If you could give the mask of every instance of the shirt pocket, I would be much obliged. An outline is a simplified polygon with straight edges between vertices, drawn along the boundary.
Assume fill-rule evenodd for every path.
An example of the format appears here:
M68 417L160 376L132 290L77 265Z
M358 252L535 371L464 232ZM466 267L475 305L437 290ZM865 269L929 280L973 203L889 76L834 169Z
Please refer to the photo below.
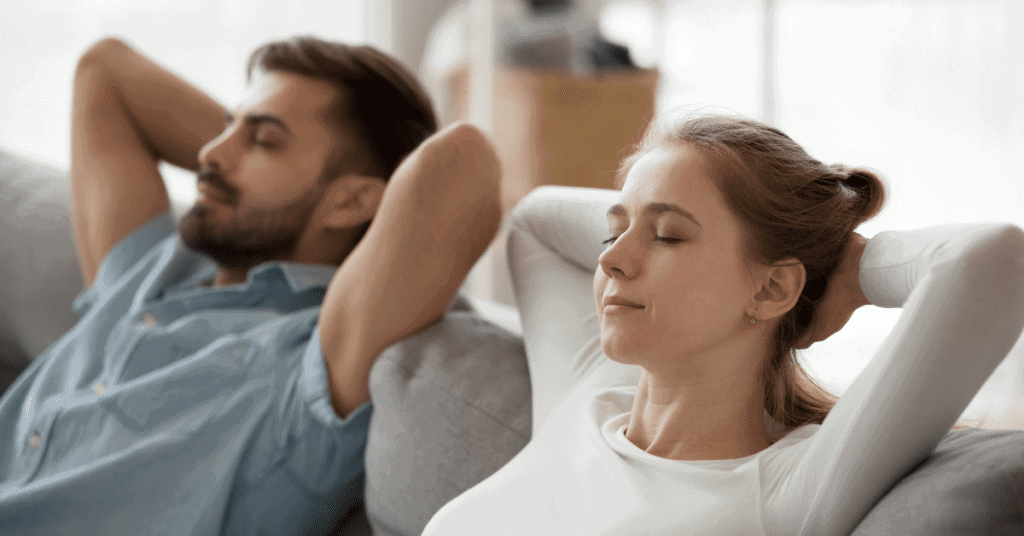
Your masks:
M207 406L188 403L182 391L135 390L123 392L111 388L111 392L66 407L56 414L44 437L45 449L33 478L59 477L63 478L86 477L89 473L120 464L127 459L153 457L157 452L167 453L181 449L187 441L202 430L209 418Z

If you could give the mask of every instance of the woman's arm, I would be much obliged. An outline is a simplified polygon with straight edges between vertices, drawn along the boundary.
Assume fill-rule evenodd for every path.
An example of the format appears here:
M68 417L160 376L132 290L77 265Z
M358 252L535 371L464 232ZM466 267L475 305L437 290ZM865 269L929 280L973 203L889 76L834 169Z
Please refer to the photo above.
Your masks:
M872 361L831 411L798 464L790 483L812 493L806 496L810 506L801 534L848 534L878 499L900 478L931 453L1018 338L1024 325L1024 232L1012 225L959 225L879 234L868 243L860 262L860 282L864 294L873 305L905 308L897 323Z
M533 406L533 427L536 432L552 408L584 377L601 368L611 382L621 379L623 384L636 384L635 369L606 360L600 350L600 332L593 295L593 279L608 227L606 213L617 197L616 191L583 188L543 187L532 191L512 212L509 223L508 256L514 291L521 315L531 379Z

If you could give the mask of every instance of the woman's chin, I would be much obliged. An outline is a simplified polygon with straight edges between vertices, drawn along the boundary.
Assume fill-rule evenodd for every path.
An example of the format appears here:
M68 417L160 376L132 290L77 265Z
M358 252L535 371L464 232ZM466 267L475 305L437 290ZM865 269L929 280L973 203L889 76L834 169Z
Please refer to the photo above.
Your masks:
M607 357L613 361L623 364L634 365L642 364L636 348L631 345L602 336L601 342L602 350Z

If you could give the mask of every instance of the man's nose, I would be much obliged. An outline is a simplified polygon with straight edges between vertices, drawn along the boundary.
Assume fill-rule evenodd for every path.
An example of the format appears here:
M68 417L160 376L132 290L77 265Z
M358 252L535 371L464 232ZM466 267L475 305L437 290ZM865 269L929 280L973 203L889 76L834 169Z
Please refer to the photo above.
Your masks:
M211 169L224 174L229 168L232 139L232 130L229 126L222 133L212 140L202 146L198 154L198 162L201 168Z

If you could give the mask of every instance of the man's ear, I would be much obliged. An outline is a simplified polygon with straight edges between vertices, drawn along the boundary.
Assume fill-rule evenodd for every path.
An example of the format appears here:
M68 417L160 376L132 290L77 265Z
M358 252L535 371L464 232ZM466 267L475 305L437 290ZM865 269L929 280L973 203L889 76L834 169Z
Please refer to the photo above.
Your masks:
M799 260L791 258L769 265L762 274L761 284L752 301L753 310L747 313L759 321L774 319L781 316L788 312L797 302L806 282L806 271L804 265Z
M329 229L338 230L354 227L368 222L374 217L381 200L386 184L384 180L378 177L361 175L345 175L334 180L330 183L321 202L321 219L323 226Z

